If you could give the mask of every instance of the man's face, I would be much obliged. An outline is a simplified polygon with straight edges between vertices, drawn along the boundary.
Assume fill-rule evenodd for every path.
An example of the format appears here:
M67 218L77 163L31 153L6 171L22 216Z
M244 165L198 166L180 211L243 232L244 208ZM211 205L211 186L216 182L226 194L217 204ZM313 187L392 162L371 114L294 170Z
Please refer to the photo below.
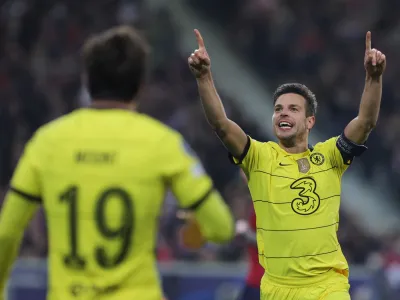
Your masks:
M282 143L290 146L294 146L298 140L306 137L310 129L314 126L315 120L315 116L306 117L306 100L300 95L292 93L288 93L280 96L277 100L274 107L274 112L272 120L275 134Z

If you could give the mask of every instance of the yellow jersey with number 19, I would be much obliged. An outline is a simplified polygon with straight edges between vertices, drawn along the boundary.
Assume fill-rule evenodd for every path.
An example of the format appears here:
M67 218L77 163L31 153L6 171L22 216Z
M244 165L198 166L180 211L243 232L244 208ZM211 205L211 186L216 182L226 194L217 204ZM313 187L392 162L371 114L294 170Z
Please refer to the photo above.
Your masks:
M309 285L324 279L330 272L335 271L348 275L348 265L340 247L337 236L341 190L341 179L343 174L352 161L352 156L342 154L337 145L338 136L321 143L301 154L291 154L284 151L277 143L271 142L262 143L249 138L248 144L241 160L235 159L235 163L239 164L248 177L248 183L257 218L257 237L260 263L265 269L265 277L272 282L283 285Z
M229 239L233 234L233 221L227 207L213 188L211 179L205 174L200 163L178 133L145 115L121 109L81 109L41 127L27 146L11 182L11 189L0 217L0 242L10 244L9 248L15 249L16 245L12 238L25 229L18 223L26 224L32 211L26 203L38 202L43 204L46 214L49 237L49 274L48 299L129 299L158 300L162 298L155 258L155 244L163 199L167 189L171 188L181 207L194 209L204 234L211 240L222 241ZM0 259L0 295L5 275L6 261ZM8 250L0 249L0 256L13 256ZM23 214L19 220L15 220L15 215Z

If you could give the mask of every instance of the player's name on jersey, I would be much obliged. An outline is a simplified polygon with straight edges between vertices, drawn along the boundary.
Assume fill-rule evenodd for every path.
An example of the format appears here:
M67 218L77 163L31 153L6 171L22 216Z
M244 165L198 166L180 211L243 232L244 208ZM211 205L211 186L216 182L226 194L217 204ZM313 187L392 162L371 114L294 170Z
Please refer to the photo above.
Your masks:
M114 163L116 155L116 153L114 152L108 152L84 151L80 151L76 153L75 158L76 162L81 163L105 163L110 164Z

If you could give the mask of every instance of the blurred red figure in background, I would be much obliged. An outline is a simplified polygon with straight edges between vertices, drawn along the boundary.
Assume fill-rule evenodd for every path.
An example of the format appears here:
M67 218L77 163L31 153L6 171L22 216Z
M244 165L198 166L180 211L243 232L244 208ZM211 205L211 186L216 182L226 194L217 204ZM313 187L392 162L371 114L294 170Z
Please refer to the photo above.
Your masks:
M260 285L261 279L264 274L264 269L259 263L259 258L258 254L256 232L257 232L256 217L255 211L252 206L250 215L248 221L243 220L239 220L236 224L236 232L238 236L244 237L248 245L247 249L250 261L249 264L249 271L246 279L246 283L244 288L241 294L240 299L247 300L260 300ZM247 183L247 178L243 171L240 171L242 179Z

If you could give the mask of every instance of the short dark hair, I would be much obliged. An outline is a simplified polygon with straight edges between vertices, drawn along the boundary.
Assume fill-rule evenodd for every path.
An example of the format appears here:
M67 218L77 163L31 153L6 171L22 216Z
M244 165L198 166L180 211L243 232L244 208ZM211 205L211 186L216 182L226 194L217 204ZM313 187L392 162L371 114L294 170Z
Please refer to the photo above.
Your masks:
M306 86L302 84L298 83L287 83L279 86L274 93L273 97L274 101L274 105L280 96L285 94L292 93L297 94L303 97L306 101L306 115L307 117L316 115L317 111L317 102L316 97L312 91Z
M147 59L149 52L149 47L146 42L135 29L129 26L119 26L95 35L88 39L83 46L83 59L85 75L87 76L88 89L92 99L106 99L126 102L130 102L137 94L141 86L144 81L147 69Z

